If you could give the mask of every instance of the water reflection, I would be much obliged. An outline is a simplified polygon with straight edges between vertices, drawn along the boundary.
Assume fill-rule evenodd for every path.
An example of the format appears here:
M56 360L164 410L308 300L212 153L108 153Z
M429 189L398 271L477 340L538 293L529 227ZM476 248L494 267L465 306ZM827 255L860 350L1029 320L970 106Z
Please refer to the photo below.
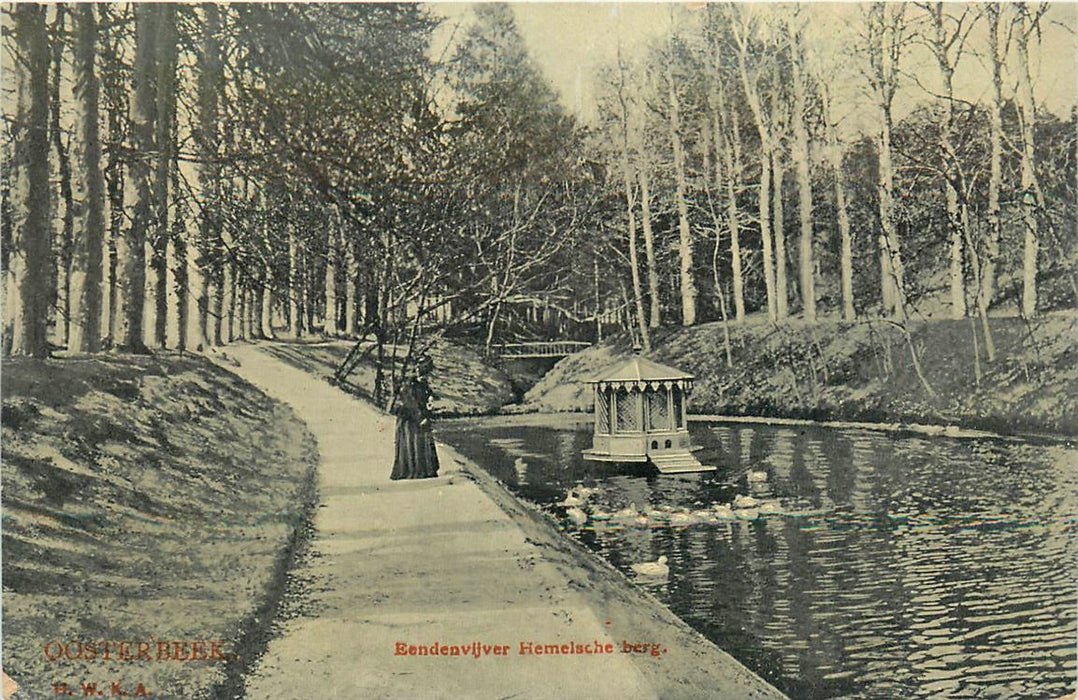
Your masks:
M1070 446L892 436L871 431L711 424L690 425L702 461L720 467L715 473L654 477L625 476L612 467L583 461L579 452L590 444L589 425L546 426L476 421L444 422L439 435L523 495L552 509L576 483L598 488L589 505L592 512L606 515L627 508L653 512L649 527L604 520L565 528L625 572L632 563L668 556L671 575L663 581L641 582L683 619L787 693L796 698L873 697L1056 697L1072 690L1076 657L1075 525L1078 512L1077 450ZM777 504L779 514L751 521L719 519L673 528L678 512L687 520L740 494ZM749 471L765 471L766 481L750 481Z

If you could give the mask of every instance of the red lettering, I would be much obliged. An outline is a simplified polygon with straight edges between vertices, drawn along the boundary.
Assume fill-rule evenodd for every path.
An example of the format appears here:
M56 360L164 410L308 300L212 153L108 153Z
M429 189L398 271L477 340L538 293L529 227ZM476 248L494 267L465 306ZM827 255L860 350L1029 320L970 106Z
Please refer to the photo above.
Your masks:
M63 653L63 646L59 641L53 640L54 641L47 642L44 647L44 653L47 659L51 662L57 661ZM55 645L55 650L50 654L50 647Z
M173 659L177 661L186 661L190 660L190 653L187 642L173 642Z
M158 661L171 659L169 642L159 642L157 644L157 655L156 657Z
M130 645L130 643L122 641L118 643L118 659L121 661L128 661L132 660Z
M151 644L148 642L137 642L137 659L140 660L151 661L150 652Z
M394 656L400 656L407 655L407 645L403 642L398 641L395 644Z
M110 694L113 696L126 696L129 694L122 689L121 685L117 682L112 682L110 688Z
M226 658L223 652L223 641L211 641L210 644L209 660L225 660Z
M81 689L84 696L97 696L97 688L96 683L85 682L80 684Z
M144 686L140 681L135 691L135 697L152 697L153 693L149 692Z
M191 642L192 656L192 660L207 660L207 654L205 648L205 642L200 640Z

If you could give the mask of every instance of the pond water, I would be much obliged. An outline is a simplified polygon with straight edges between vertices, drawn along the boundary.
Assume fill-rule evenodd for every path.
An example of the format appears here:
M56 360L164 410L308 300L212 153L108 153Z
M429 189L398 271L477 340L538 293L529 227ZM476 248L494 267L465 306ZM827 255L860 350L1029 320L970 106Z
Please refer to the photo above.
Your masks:
M719 467L714 473L668 476L632 476L579 457L590 444L590 424L523 416L440 422L437 435L521 495L560 516L565 530L630 575L630 564L668 556L671 574L663 581L638 580L684 620L792 698L899 698L918 697L1055 698L1074 691L1078 646L1076 565L1078 510L1078 448L1071 444L897 435L867 430L697 422L689 425L702 462ZM702 521L673 527L671 513L700 513L749 494L776 511L753 520L697 518ZM588 523L574 525L558 504L577 483L597 489L587 500ZM594 519L627 507L651 513L646 523Z

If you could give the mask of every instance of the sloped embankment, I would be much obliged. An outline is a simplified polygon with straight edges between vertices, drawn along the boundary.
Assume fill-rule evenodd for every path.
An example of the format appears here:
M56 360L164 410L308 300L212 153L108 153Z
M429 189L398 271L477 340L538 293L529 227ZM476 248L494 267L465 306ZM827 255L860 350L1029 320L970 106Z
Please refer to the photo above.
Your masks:
M223 370L199 358L92 357L57 361L5 360L3 408L3 572L4 670L20 684L20 697L49 697L60 682L81 696L88 681L108 695L114 684L133 697L140 683L156 697L204 698L225 679L229 665L221 660L177 661L173 658L196 655L191 640L223 641L222 656L241 655L280 587L284 568L313 496L313 471L318 459L312 436L290 410ZM146 658L120 661L118 642L129 643L128 655L138 656L140 642L150 642ZM187 647L164 647L173 660L162 660L158 642L187 642ZM103 659L107 642L113 642L109 660ZM200 653L212 656L208 644Z
M897 326L881 321L846 324L834 322L808 326L792 321L782 327L758 323L731 329L733 367L726 367L722 326L716 323L668 331L654 339L652 357L697 375L692 412L752 416L955 424L1005 432L1078 433L1078 315L1060 312L1030 323L1017 318L991 318L997 359L988 363L981 338L975 351L970 322L938 320L910 323L910 341ZM542 411L589 411L592 399L584 380L599 375L629 353L625 340L618 343L600 346L563 360L525 396L524 409ZM925 381L918 376L909 345L915 349ZM981 379L976 379L976 352L981 356Z

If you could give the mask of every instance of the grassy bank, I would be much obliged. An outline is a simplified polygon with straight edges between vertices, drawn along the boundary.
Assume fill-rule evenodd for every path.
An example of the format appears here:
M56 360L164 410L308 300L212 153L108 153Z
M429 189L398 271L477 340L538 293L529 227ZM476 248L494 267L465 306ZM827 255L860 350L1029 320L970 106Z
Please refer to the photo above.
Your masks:
M494 412L512 398L512 385L509 376L485 362L481 355L467 347L446 341L438 341L427 351L434 365L430 381L435 395L430 404L435 415L452 416L484 414ZM326 378L331 377L354 345L353 341L332 340L320 342L284 342L266 343L262 346L270 354L312 374ZM372 359L368 357L348 376L346 388L367 399L374 393L375 367Z
M732 367L727 367L722 324L715 323L689 328L665 329L654 337L652 357L697 375L692 412L753 416L928 423L966 426L1008 433L1027 432L1078 434L1078 316L1072 313L1051 315L1028 324L1019 318L991 318L996 360L988 362L980 335L976 354L969 321L911 321L909 339L901 329L882 321L847 324L832 322L810 326L793 321L781 327L758 322L731 329ZM598 375L629 354L627 342L623 339L565 358L525 396L523 410L554 411L590 410L592 399L584 380ZM976 355L980 355L981 379L976 377ZM923 376L918 376L915 354Z
M49 361L5 360L3 382L3 565L4 670L20 684L19 698L53 697L55 683L65 683L81 697L82 683L93 682L108 695L114 682L133 696L139 683L159 698L205 698L235 672L227 661L159 661L158 641L223 640L224 656L244 657L276 594L297 528L312 498L313 469L318 459L313 439L291 411L204 359L166 357L94 357ZM151 641L150 660L118 661L113 645L110 660L103 659L103 641L139 643ZM67 656L79 656L78 641L84 644L81 658L57 658L57 643L69 643ZM96 643L98 656L90 660L86 643Z

